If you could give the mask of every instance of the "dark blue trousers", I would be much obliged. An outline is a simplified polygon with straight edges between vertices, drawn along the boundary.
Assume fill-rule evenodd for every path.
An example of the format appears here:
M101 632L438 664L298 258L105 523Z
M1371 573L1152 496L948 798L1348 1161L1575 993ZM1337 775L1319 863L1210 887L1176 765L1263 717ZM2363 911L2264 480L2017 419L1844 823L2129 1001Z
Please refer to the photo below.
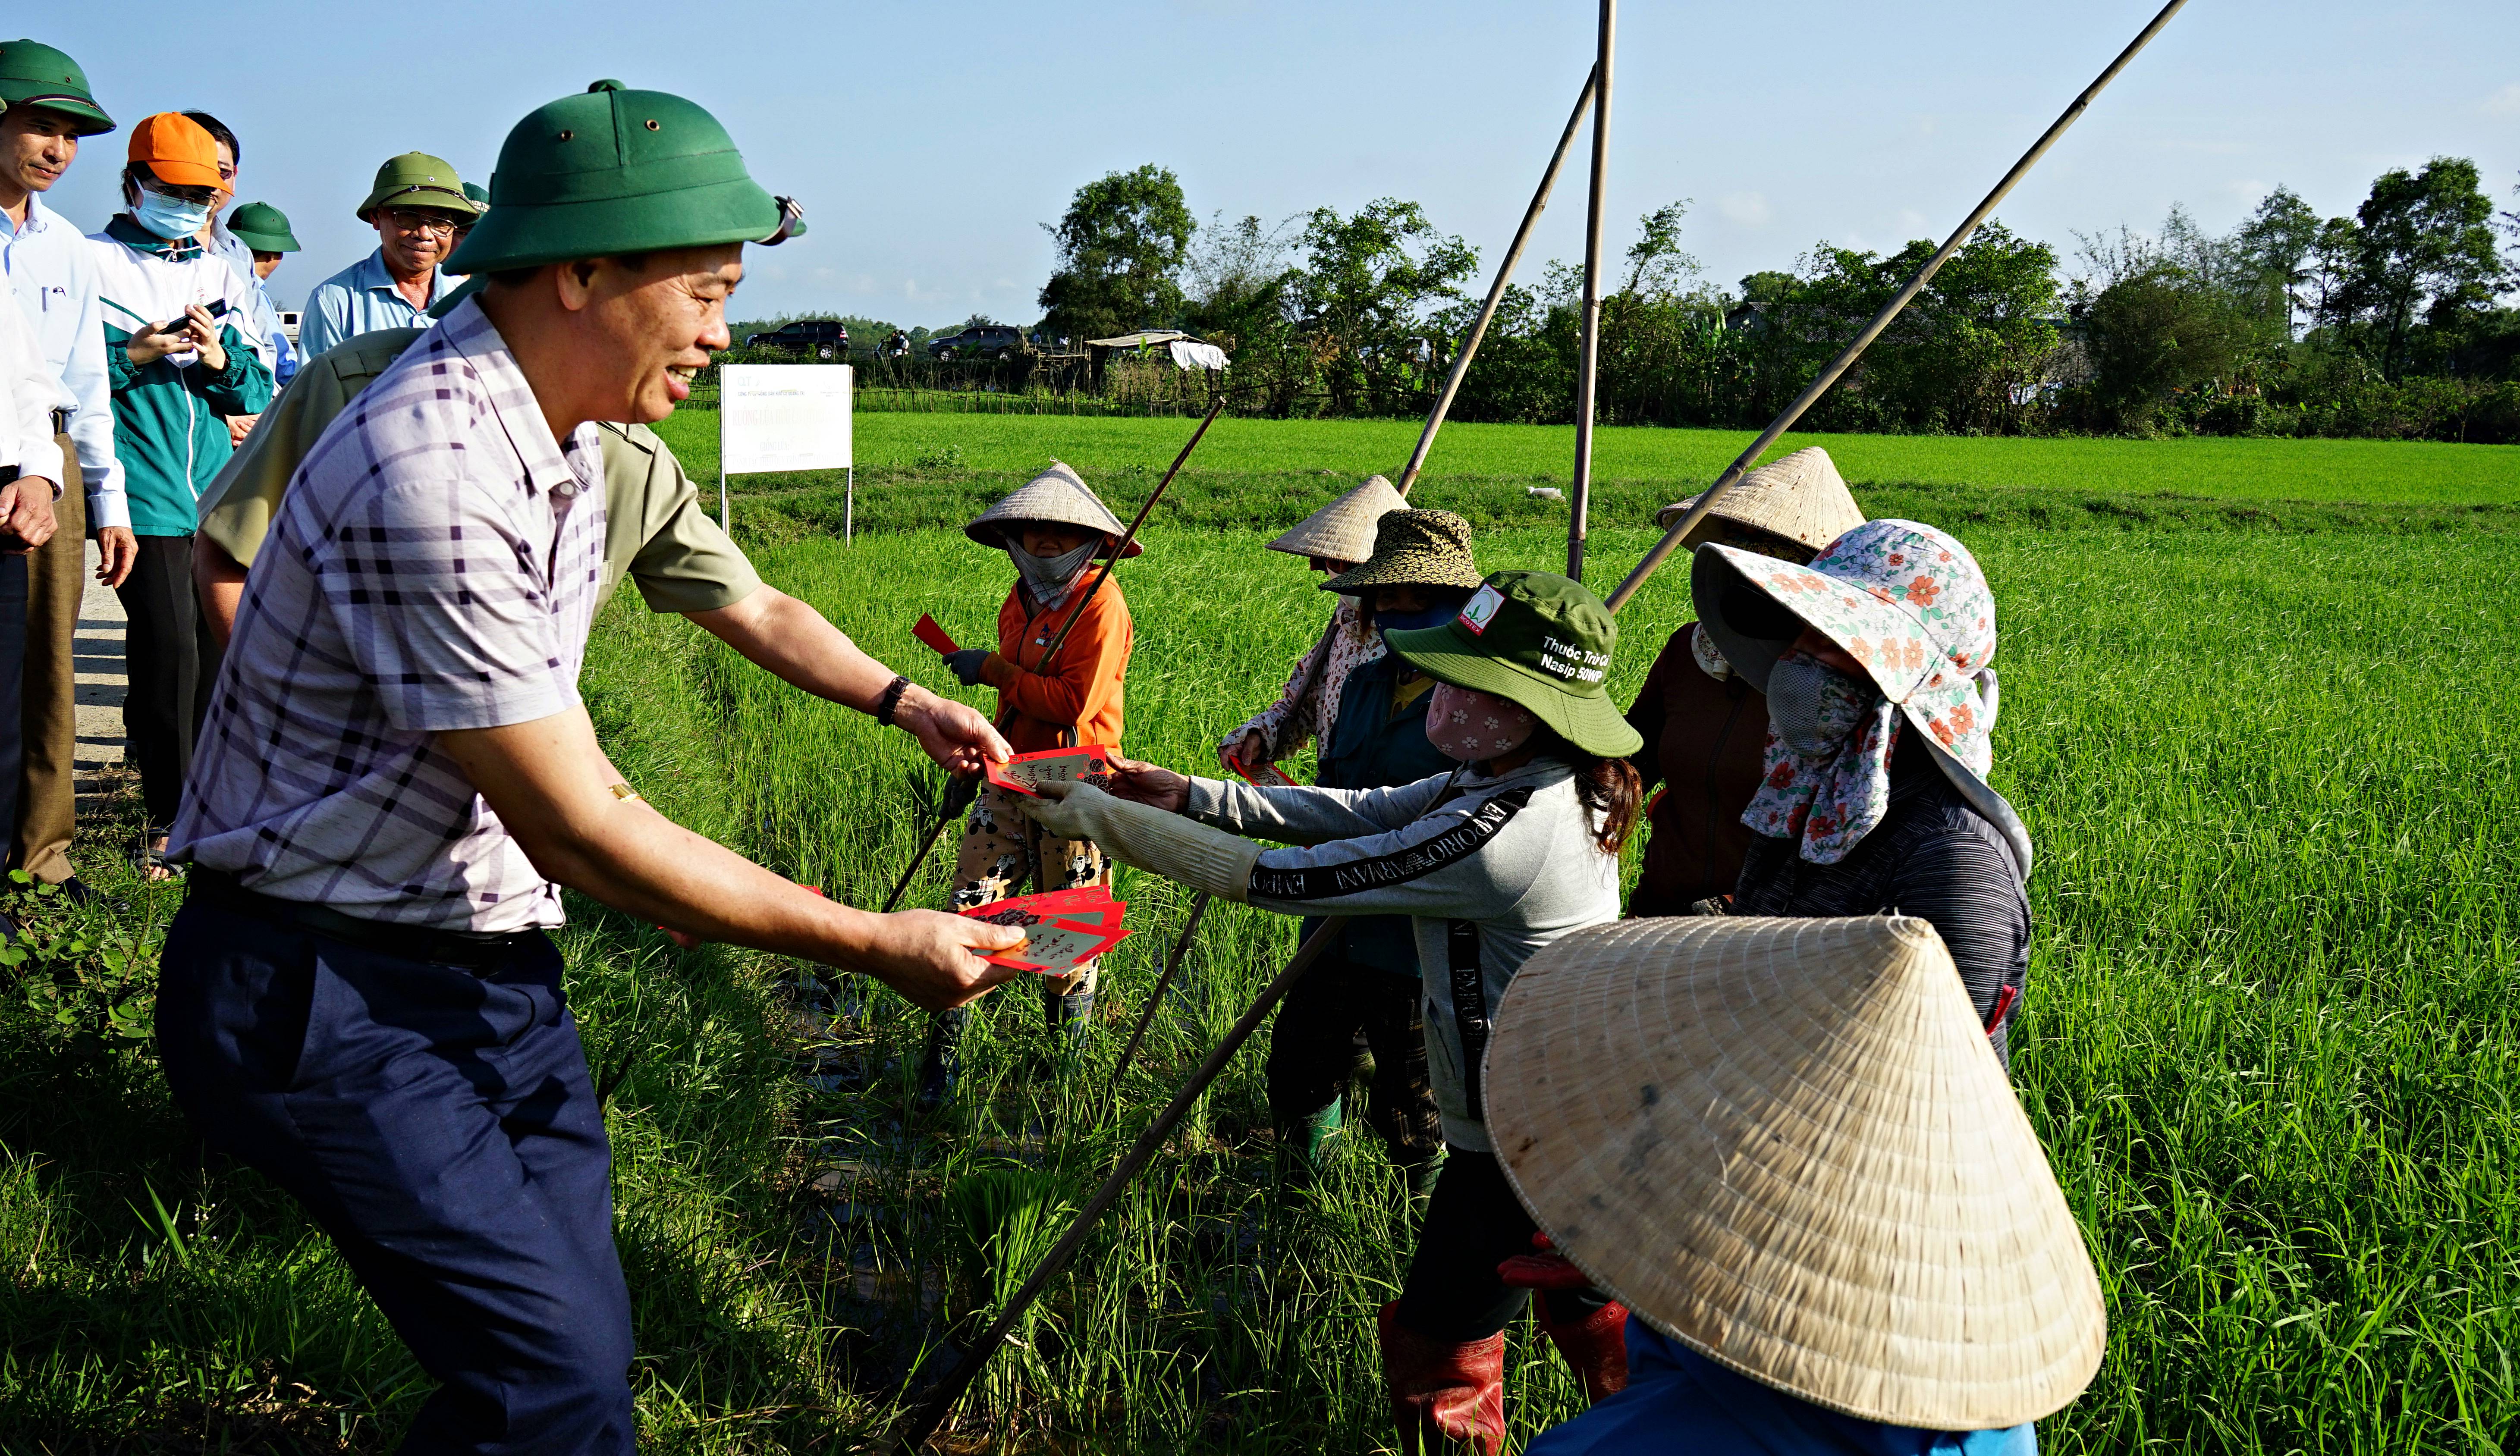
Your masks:
M161 1062L176 1099L212 1146L262 1171L295 1197L327 1232L422 1365L442 1384L405 1435L404 1452L630 1453L635 1445L628 1297L612 1237L608 1142L553 947L539 936L501 963L476 970L395 956L306 932L194 894L176 918L164 946L156 1028Z

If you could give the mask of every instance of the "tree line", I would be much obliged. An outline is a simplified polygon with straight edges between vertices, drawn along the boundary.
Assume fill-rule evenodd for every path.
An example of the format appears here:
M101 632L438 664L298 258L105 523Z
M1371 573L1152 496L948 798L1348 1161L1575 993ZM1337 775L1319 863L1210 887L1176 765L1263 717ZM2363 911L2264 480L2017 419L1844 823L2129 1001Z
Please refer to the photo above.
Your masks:
M2068 255L1990 221L1809 416L1811 428L1892 432L2341 435L2520 442L2520 312L2506 297L2520 279L2520 209L2498 211L2473 161L2440 156L2420 169L2384 172L2353 215L2324 218L2289 189L2276 187L2230 235L2212 236L2177 207L2155 232L2077 236ZM1325 206L1272 225L1255 216L1198 224L1171 171L1151 164L1086 183L1052 232L1059 262L1040 293L1041 334L1079 340L1156 327L1177 327L1228 347L1238 409L1277 417L1422 415L1449 371L1483 293L1476 248L1434 226L1418 203L1384 198L1345 215ZM1912 274L1936 243L1919 240L1889 255L1819 243L1787 270L1756 272L1724 288L1682 246L1685 199L1648 213L1605 279L1598 418L1608 423L1755 427L1770 419ZM1581 270L1552 261L1533 285L1509 287L1452 412L1460 419L1555 422L1572 420Z

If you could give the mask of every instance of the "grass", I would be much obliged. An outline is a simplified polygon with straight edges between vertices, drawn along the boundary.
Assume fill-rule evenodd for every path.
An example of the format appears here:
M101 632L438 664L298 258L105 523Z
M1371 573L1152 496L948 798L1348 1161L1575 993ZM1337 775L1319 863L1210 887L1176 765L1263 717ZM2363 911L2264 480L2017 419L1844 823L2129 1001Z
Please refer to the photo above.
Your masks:
M1851 482L2132 496L2170 495L2231 501L2457 505L2520 504L2520 447L2344 440L1990 438L1790 434L1775 450L1825 446ZM1077 467L1090 482L1167 465L1192 427L1190 420L870 412L852 421L861 478L897 472L1030 474L1056 456ZM1192 463L1198 472L1235 477L1326 471L1352 480L1379 470L1397 477L1418 436L1415 420L1287 421L1230 419L1218 421ZM1429 487L1463 478L1564 485L1573 467L1573 427L1502 424L1447 424L1430 459ZM1648 482L1686 494L1712 478L1756 437L1748 431L1611 427L1597 431L1594 469L1599 482ZM691 410L659 426L696 478L715 479L718 421L715 413Z
M2004 700L1996 773L2040 841L2032 985L2015 1039L2014 1078L2088 1235L2111 1304L2111 1352L2093 1389L2041 1429L2050 1451L2505 1451L2520 1421L2520 1214L2512 882L2520 789L2497 665L2520 647L2520 588L2477 561L2508 540L2510 511L2461 501L2150 501L2139 492L1906 483L1861 491L1868 507L1966 524L2002 603ZM1104 1093L1122 1028L1106 1024L1080 1067L1058 1065L1026 987L996 994L972 1020L965 1095L941 1124L908 1113L922 1020L889 995L748 951L673 952L653 931L576 902L565 947L593 1064L627 1071L611 1109L621 1242L638 1304L643 1434L658 1450L850 1450L989 1308L1293 942L1288 923L1235 905L1212 909L1152 1040L1115 1098ZM116 1037L111 1007L145 995L148 936L172 902L117 876L126 916L34 912L58 962L0 1008L0 1448L384 1450L426 1387L320 1237L251 1175L201 1166L142 1046ZM1339 1138L1323 1193L1289 1207L1275 1196L1258 1048L1242 1057L1101 1229L964 1412L956 1449L1307 1451L1386 1445L1370 1316L1404 1267L1407 1220L1371 1136ZM785 687L627 595L599 625L585 688L614 761L667 812L856 904L881 899L935 787L904 736ZM1325 607L1296 563L1257 550L1252 528L1310 508L1292 489L1245 502L1226 476L1196 483L1121 576L1140 630L1129 686L1129 749L1187 768L1272 690ZM871 487L878 531L848 548L825 535L821 481L772 481L737 502L738 527L767 576L932 685L942 677L907 632L921 609L977 640L1007 582L1003 560L933 525L977 486L962 466L926 466ZM1554 565L1563 527L1508 483L1428 480L1428 500L1478 513L1485 567ZM1136 1011L1188 901L1163 881L1123 873L1137 935L1108 960L1106 1017ZM1554 1355L1516 1330L1508 1388L1518 1441L1577 1403ZM1631 605L1611 686L1624 700L1688 604L1675 569ZM1594 538L1606 576L1641 554L1649 533L1612 519ZM2379 459L2478 461L2511 459L2473 447L2383 447ZM912 902L942 903L942 856ZM1115 506L1142 486L1113 466Z

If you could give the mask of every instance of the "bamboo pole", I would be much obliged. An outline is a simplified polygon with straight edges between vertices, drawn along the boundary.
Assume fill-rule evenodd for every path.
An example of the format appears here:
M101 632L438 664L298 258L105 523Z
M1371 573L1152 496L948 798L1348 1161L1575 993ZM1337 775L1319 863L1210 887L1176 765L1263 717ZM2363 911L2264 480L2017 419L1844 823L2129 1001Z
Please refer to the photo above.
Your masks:
M1061 646L1087 604L1105 582L1148 516L1220 413L1228 397L1222 386L1215 388L1211 408L1112 550L1087 592L1071 610L1038 663L1030 670L1037 675L1047 676ZM892 911L959 810L949 807L929 831L902 872L884 905L884 912ZM966 807L970 801L968 796L961 801Z
M1061 646L1082 613L1111 574L1148 515L1199 443L1227 401L1228 395L1221 385L1213 386L1211 408L1110 552L1100 572L1059 628L1033 672L1047 676Z
M1409 495L1495 314L1529 238L1545 209L1574 137L1595 100L1595 73L1589 73L1537 189L1492 283L1490 288L1395 488L1405 498Z
M1612 81L1616 0L1600 0L1596 71L1598 102L1593 127L1578 370L1575 406L1576 455L1571 481L1567 577L1582 581L1588 522L1599 349L1602 230Z
M882 1444L887 1450L916 1450L931 1435L1041 1291L1065 1266L1091 1228L1107 1210L1283 995L1312 966L1342 920L1334 916L1308 938L1152 1122L993 1324L947 1376ZM1689 516L1673 529L1610 599L1615 611L1670 551L1714 496L1732 483L1754 459L1879 331L2061 133L2186 2L2171 0L2152 22L2084 92L1926 267L1806 394L1709 491Z
M1291 987L1309 971L1344 920L1333 916L1311 934L1138 1138L1019 1290L1008 1302L995 1321L973 1342L956 1365L886 1438L880 1449L917 1452L940 1426L956 1400L967 1390L1051 1280L1063 1270L1099 1218L1114 1205L1129 1183L1173 1132L1191 1109Z
M1715 504L1854 362L1969 238L1990 213L2090 106L2094 99L2184 5L2185 0L2170 0L2136 38L2069 105L1902 289L1724 472L1666 533L1605 601L1613 612L1621 608L1700 522Z
M1195 899L1190 913L1164 964L1160 976L1118 1057L1106 1095L1106 1103L1117 1108L1121 1083L1134 1054L1148 1031L1212 900L1209 892L1201 892Z

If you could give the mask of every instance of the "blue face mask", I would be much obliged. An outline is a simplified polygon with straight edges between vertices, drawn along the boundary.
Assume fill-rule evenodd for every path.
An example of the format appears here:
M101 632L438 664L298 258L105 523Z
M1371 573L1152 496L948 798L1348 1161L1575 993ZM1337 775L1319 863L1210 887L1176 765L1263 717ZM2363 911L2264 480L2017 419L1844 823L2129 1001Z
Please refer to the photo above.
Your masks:
M1455 619L1460 614L1461 604L1457 601L1437 603L1413 612L1383 611L1377 610L1374 615L1374 624L1381 632L1418 630L1443 625Z
M191 202L144 188L139 190L137 203L131 212L136 222L158 237L171 241L193 237L209 220L210 204L206 202Z

